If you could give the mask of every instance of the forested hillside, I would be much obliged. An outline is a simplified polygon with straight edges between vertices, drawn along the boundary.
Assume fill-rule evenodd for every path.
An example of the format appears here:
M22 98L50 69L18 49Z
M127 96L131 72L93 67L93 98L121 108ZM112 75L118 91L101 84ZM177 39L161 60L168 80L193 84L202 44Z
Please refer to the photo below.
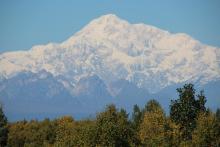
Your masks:
M94 119L76 120L71 116L65 116L53 120L47 119L42 121L34 120L28 121L24 120L15 122L8 122L1 105L0 110L0 146L17 147L38 147L42 146L49 147L68 147L77 146L93 147L97 146L104 147L117 147L156 146L163 146L167 147L172 146L199 146L209 146L216 147L220 146L220 108L215 113L206 107L206 98L203 91L196 93L193 84L187 84L180 88L176 89L180 97L170 102L170 113L166 114L159 102L153 99L145 103L147 104L142 108L137 105L134 105L132 114L128 114L124 108L118 108L113 104L109 104L104 111L98 113Z

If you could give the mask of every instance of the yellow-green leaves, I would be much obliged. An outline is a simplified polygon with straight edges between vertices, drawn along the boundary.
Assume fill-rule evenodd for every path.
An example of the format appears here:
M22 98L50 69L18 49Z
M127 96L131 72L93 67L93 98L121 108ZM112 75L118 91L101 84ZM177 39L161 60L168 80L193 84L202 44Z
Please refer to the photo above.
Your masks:
M140 136L141 143L146 146L162 146L165 142L165 116L163 111L162 108L157 105L157 103L152 103L152 101L150 101L147 105L151 106L149 110L148 108L144 115L143 121L140 126L139 136Z

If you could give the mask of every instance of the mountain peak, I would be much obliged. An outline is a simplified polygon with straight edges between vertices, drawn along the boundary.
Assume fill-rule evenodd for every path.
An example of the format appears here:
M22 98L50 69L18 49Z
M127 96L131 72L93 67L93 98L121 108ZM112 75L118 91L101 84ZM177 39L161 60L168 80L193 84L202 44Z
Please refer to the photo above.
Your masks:
M103 15L98 18L105 19L120 19L117 15L113 14L105 14L107 15Z
M109 38L109 35L113 33L120 33L121 31L129 29L130 23L120 18L114 14L105 14L107 15L103 15L97 18L96 18L89 23L81 30L77 33L69 38L67 41L63 42L64 46L70 46L75 43L76 39L76 35L77 37L78 35L85 39L86 38L90 37L89 41L90 40L91 42L91 38L96 39L105 37Z
M102 25L113 25L122 23L126 23L127 24L128 22L120 18L114 14L105 14L107 15L103 15L97 18L90 22L92 23L89 24Z
M107 15L103 15L97 18L96 20L108 22L112 22L113 20L113 22L117 21L121 21L123 20L114 14L105 14Z

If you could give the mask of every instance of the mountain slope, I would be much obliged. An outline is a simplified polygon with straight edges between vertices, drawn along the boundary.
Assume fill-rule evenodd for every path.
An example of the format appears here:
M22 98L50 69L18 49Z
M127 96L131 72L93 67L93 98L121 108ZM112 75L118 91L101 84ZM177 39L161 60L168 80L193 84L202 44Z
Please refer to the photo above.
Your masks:
M62 43L50 43L46 45L41 45L35 46L26 51L20 51L8 52L0 54L0 98L7 107L12 108L13 104L9 100L19 101L28 105L26 99L30 99L33 105L40 98L36 105L36 111L39 106L53 106L50 111L59 112L56 106L65 108L60 112L69 112L70 109L76 113L85 113L99 111L106 103L116 103L129 109L135 103L142 104L150 98L158 98L164 105L168 105L171 97L175 96L175 88L184 83L192 82L202 88L206 87L209 89L214 86L214 91L207 94L214 98L212 102L220 106L220 102L216 100L220 90L218 85L220 80L220 48L210 46L203 44L186 34L182 33L173 34L155 27L143 24L132 24L112 14L108 14L100 17L92 21L81 30ZM10 112L20 110L19 106ZM46 78L41 79L43 75L47 75ZM87 105L89 110L83 110ZM13 99L16 95L18 99ZM41 110L46 112L46 108ZM36 92L38 89L43 91ZM65 106L68 102L69 106ZM66 101L65 96L69 101Z
M10 120L14 120L26 118L40 118L51 117L51 115L55 117L64 114L71 114L79 118L90 115L102 110L103 107L108 104L113 102L114 100L108 92L106 87L103 81L96 76L93 76L81 79L77 84L77 86L72 94L59 82L60 79L54 77L49 73L45 71L41 71L37 73L25 72L20 73L13 77L9 79L2 79L0 82L0 102L5 106L6 114Z

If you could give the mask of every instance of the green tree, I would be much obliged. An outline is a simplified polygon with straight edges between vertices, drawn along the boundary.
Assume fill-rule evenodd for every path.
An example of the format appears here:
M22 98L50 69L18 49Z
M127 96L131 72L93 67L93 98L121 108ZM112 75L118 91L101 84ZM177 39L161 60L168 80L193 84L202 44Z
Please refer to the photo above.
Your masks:
M0 106L0 146L2 146L2 147L7 145L8 132L7 119L3 111L3 109L1 105Z
M215 114L218 121L220 122L220 109L219 107L216 111L216 114Z
M139 137L140 135L141 142L143 145L144 146L163 146L165 143L165 124L166 120L164 112L159 103L155 100L150 100L147 104L145 108L146 111L144 115L143 121L140 126Z
M173 122L173 120L172 122L170 118L168 118L166 119L165 132L165 136L166 144L171 147L179 147L181 142L181 132L178 130L180 130L180 126Z
M36 120L32 120L29 122L25 121L15 122L17 123L12 123L9 125L8 144L9 147L17 147L24 146L33 147L44 146L48 146L53 144L55 140L55 128L53 124L49 119L45 119L44 121L40 122Z
M75 130L76 134L75 132L74 136L75 139L74 146L81 146L85 147L89 146L91 147L95 146L95 121L91 120L82 120L77 122L76 123Z
M205 146L220 146L220 136L219 131L220 129L219 124L216 119L216 118L213 113L200 113L197 118L196 123L197 125L192 134L192 140L193 146L198 146L196 147Z
M123 147L129 146L129 143L131 139L131 134L132 132L127 118L124 111L118 112L115 106L113 105L109 105L104 112L100 113L97 117L96 126L96 134L95 132L96 138L96 146L104 146L108 147L121 146L125 146Z
M132 124L134 129L137 130L138 130L140 124L142 120L142 112L138 105L134 105L133 109L132 118Z
M133 133L133 137L131 138L133 138L133 142L135 146L139 146L140 144L140 139L138 134L140 127L141 122L142 124L143 116L143 109L142 111L138 105L134 105L131 119L131 125Z
M25 131L27 130L25 130L27 122L28 121L23 120L25 121L20 121L13 123L9 125L8 143L8 146L11 147L23 147L25 145L26 137L26 133Z
M75 129L75 122L71 116L65 116L56 120L56 140L55 145L58 146L74 146L75 142L76 142L76 138L74 136L75 132L76 134L74 127Z
M23 146L31 146L33 147L42 146L43 144L44 139L41 133L40 132L40 123L36 120L31 120L31 121L25 124L25 129L24 127L25 135L25 145Z
M162 110L162 108L158 101L154 100L156 99L153 99L149 100L145 106L144 111L143 109L143 113L150 112L154 112L156 110Z
M207 102L206 98L204 94L204 91L203 90L201 91L200 92L197 96L198 100L196 100L197 108L197 113L204 112L208 111L207 110L205 106L206 101Z
M42 139L42 144L45 145L50 145L54 144L56 137L56 128L54 122L55 121L51 121L48 119L44 119L43 121L39 123L39 129L38 131Z
M201 93L198 95L197 94L198 99L195 98L195 90L193 85L191 84L186 84L182 87L184 88L178 88L177 91L179 94L179 99L172 101L171 100L170 111L170 116L172 120L173 121L177 124L180 125L180 130L182 133L182 139L185 140L190 140L191 138L191 134L193 130L196 126L196 118L198 113L206 111L205 105L206 99L203 92L199 92Z

